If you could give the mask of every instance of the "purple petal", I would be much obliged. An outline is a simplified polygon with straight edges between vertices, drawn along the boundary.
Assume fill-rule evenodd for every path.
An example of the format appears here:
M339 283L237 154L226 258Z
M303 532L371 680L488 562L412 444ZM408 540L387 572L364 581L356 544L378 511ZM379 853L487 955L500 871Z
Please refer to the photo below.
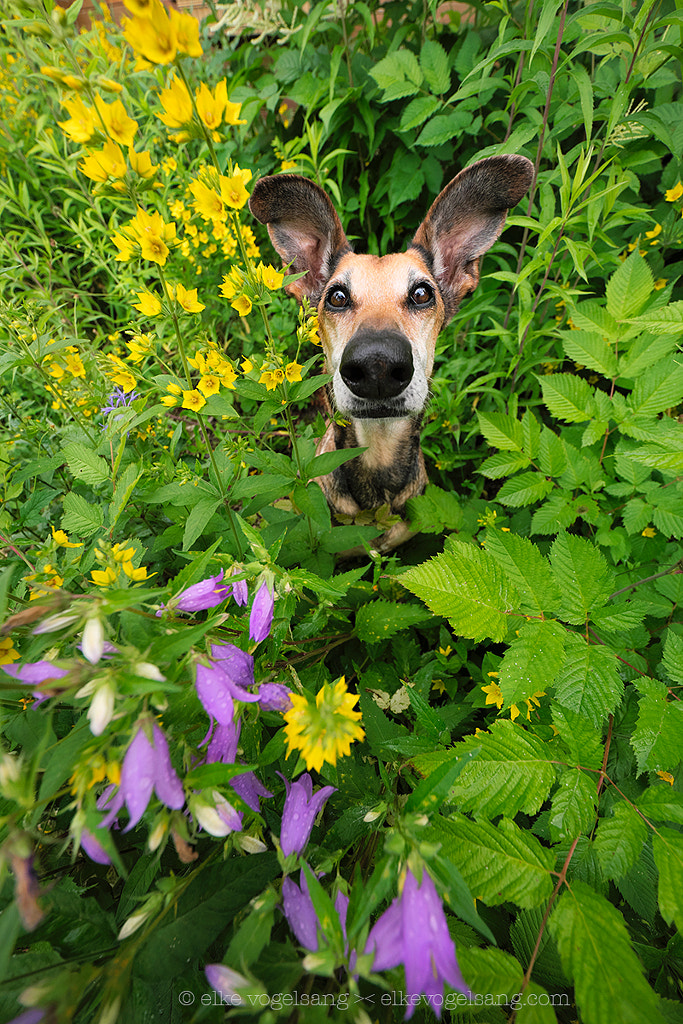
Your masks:
M248 602L248 588L246 580L241 580L232 582L232 592L233 598L238 605L244 607ZM232 574L239 574L239 570L233 568Z
M95 803L99 810L107 810L107 815L100 823L98 827L103 828L109 828L115 820L124 805L124 796L120 788L111 783L100 795Z
M341 926L345 941L346 941L346 922L349 903L349 897L340 891L339 891L335 897L334 906L339 917Z
M274 610L274 594L270 589L265 580L259 588L254 599L250 616L249 636L254 642L262 642L269 634L272 622Z
M155 755L155 772L154 787L158 797L168 808L179 810L184 806L185 798L183 785L172 766L167 740L159 726L155 722L153 729Z
M54 679L59 679L69 674L68 670L59 668L45 659L34 663L7 665L2 666L2 670L19 681L28 685L36 685Z
M208 578L183 590L175 599L175 606L177 610L190 612L212 608L223 602L230 594L231 587L227 584L220 585L223 578L223 569L216 576Z
M369 953L375 950L375 957L373 961L372 970L377 972L394 968L403 962L404 949L403 936L403 920L400 899L396 898L378 920L370 931L364 952Z
M211 654L217 665L230 681L231 691L237 699L253 702L259 700L258 695L247 693L243 688L254 685L254 661L253 657L236 646L229 644L211 644ZM236 696L239 691L240 695Z
M123 761L120 788L130 815L130 822L124 831L128 831L138 823L147 807L154 788L155 774L155 751L141 726L129 746Z
M100 864L105 865L111 864L111 859L97 838L85 829L83 829L80 841L81 846L92 860Z
M309 839L315 818L330 795L335 791L335 787L329 786L323 787L313 796L311 776L306 772L298 780L291 784L285 779L287 793L283 809L280 845L285 857L291 853L302 853Z
M289 710L292 706L290 695L291 691L284 684L272 683L262 683L258 690L258 699L263 710L268 711L274 711L283 713Z
M216 719L220 725L228 726L232 723L234 716L234 704L225 674L216 665L209 667L198 663L196 670L196 688L198 696L207 713Z
M227 725L217 724L207 750L205 762L210 763L221 762L227 764L234 763L241 729L241 722L233 720Z
M269 798L274 795L266 789L258 779L253 772L247 772L233 778L230 783L233 789L252 810L259 812L260 808L259 798L265 798Z
M298 941L302 946L312 952L316 952L319 946L318 937L318 919L309 894L303 869L300 874L301 889L290 877L285 878L282 885L283 909L288 922Z

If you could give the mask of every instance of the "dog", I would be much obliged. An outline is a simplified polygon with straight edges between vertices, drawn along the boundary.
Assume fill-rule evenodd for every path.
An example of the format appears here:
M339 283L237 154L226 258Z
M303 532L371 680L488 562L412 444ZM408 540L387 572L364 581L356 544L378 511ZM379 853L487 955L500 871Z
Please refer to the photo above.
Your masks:
M367 450L318 480L333 513L355 516L362 510L388 505L392 513L404 516L406 501L422 492L428 481L420 445L421 422L428 399L437 337L459 308L462 299L478 286L480 259L502 232L508 210L516 205L530 188L534 173L533 163L521 155L503 155L483 159L460 171L436 197L406 251L381 257L353 252L329 195L311 180L296 174L279 174L258 179L248 203L252 213L267 228L274 247L292 273L305 274L287 287L300 302L304 296L317 308L326 369L333 377L326 387L330 407L339 414L318 443L318 453L361 446ZM380 552L388 552L414 535L403 518L373 543Z

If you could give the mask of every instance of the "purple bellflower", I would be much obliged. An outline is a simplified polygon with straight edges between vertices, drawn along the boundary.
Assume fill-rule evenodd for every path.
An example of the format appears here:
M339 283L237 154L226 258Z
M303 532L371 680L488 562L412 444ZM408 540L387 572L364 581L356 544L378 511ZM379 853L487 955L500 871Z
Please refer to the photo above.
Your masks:
M425 868L420 885L408 868L402 892L382 915L370 931L365 950L366 954L374 951L373 971L387 970L403 964L405 971L406 992L412 996L422 994L426 995L436 1016L440 1018L445 980L453 988L471 996L457 964L454 943L450 935L442 903L431 878ZM405 1020L412 1016L416 1006L410 1005Z
M234 700L246 702L255 702L259 699L258 695L249 692L244 688L254 683L254 665L252 657L232 644L212 644L211 651L214 662L209 666L198 664L196 671L196 687L198 696L207 713L214 718L220 725L229 726L234 716Z
M68 670L59 668L46 660L41 660L34 663L15 664L1 666L4 672L18 680L22 684L35 686L48 681L61 679L68 674ZM32 695L38 704L47 699L49 695L38 690L33 691Z
M258 643L265 639L269 634L272 623L274 608L274 594L267 582L263 581L255 596L250 615L249 634L251 639Z
M232 597L239 606L244 607L248 602L248 588L246 580L240 580L232 582ZM231 575L238 575L240 571L237 567L233 566L231 571Z
M91 860L102 865L107 865L111 864L111 859L97 838L91 833L85 829L83 829L80 840L80 844L83 849Z
M184 590L175 598L174 605L177 610L191 612L212 608L221 603L229 597L232 589L230 585L221 583L224 574L222 568L219 573L200 582L192 585Z
M286 877L283 881L282 889L284 913L290 927L301 946L313 953L319 950L318 932L321 927L309 891L305 872L301 870L299 878L300 885L296 884L291 877ZM334 905L339 917L343 935L346 940L346 918L349 899L339 891L335 899Z
M283 684L275 683L262 683L258 690L258 697L261 708L265 711L272 711L284 713L292 707L289 688Z
M153 789L161 802L171 809L181 809L185 801L183 785L172 767L167 740L158 725L153 723L153 743L148 739L144 729L139 728L124 757L121 773L120 794L123 798L130 814L130 821L125 831L130 830L139 822L149 802ZM108 803L107 809L111 812L112 808Z
M226 726L217 723L210 741L205 761L209 763L221 762L227 764L235 764L237 749L241 727L239 720ZM269 798L274 795L264 787L253 772L246 772L241 775L237 776L230 780L230 784L233 789L252 810L260 812L260 798Z
M287 790L283 811L280 844L283 853L286 857L291 853L301 854L307 843L316 817L329 797L336 789L332 786L324 786L313 795L313 784L310 774L306 773L292 784L282 776Z

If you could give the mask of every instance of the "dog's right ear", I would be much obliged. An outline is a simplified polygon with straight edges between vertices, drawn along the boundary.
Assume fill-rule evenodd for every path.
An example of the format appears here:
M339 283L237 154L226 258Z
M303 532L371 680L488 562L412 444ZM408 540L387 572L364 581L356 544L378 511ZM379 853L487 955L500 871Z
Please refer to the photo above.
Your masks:
M327 194L313 182L298 174L280 174L259 179L256 183L249 201L250 210L259 222L266 224L274 247L293 273L307 273L286 289L299 300L304 296L316 303L326 282L330 277L336 256L351 249L338 216Z

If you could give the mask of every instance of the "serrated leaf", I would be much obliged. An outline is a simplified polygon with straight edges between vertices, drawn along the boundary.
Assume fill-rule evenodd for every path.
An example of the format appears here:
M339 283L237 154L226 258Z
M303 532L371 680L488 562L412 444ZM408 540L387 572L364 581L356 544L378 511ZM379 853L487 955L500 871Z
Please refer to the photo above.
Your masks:
M427 147L441 145L458 137L462 130L470 124L472 119L471 111L460 108L448 114L440 114L433 117L423 128L417 140L417 145Z
M446 52L441 44L433 40L427 40L422 47L420 54L420 65L426 82L432 92L437 96L443 95L450 87L450 73L448 65L448 58Z
M603 304L595 300L588 300L571 307L571 317L574 327L579 330L596 333L600 336L618 337L620 329L613 317L609 314Z
M451 491L445 491L434 485L428 485L424 493L408 500L406 504L406 509L412 530L427 533L441 533L447 530L456 530L462 527L464 520L464 514L457 496Z
M569 752L569 762L577 766L598 769L601 765L603 754L603 745L601 735L592 723L568 707L560 705L557 701L552 701L552 708L553 723Z
M521 469L527 468L530 464L530 459L524 454L518 454L501 451L491 456L484 461L479 468L478 472L490 479L497 479L511 475Z
M680 335L683 331L683 301L679 301L668 304L669 305L630 319L629 323L655 335Z
M407 131L420 126L441 106L441 102L436 96L420 96L412 100L404 110L401 119L399 129L401 131Z
M422 82L423 76L419 66L418 61L414 54L407 50L396 50L381 60L370 69L370 73L380 87L393 96L395 86L403 82L409 82L416 92Z
M553 482L541 473L537 472L525 472L506 480L496 495L498 502L515 508L526 506L541 500L547 496L553 488Z
M560 617L573 624L580 625L584 624L592 611L603 606L614 589L614 575L603 554L589 541L583 538L563 532L554 540L550 553L550 562L555 579L562 595Z
M549 919L549 928L557 944L565 974L574 982L576 999L581 1019L586 1024L612 1024L616 1021L627 1021L631 1024L664 1024L658 1005L658 998L643 977L643 968L632 947L625 922L618 910L604 897L582 881L573 880L570 888L562 893Z
M126 468L116 483L113 498L109 507L109 524L111 530L115 526L138 482L143 473L143 469L136 463L131 463Z
M587 832L594 822L597 801L596 780L593 775L576 768L565 771L561 775L558 788L552 796L550 813L548 823L553 841L572 840L581 833Z
M512 640L499 666L499 684L504 700L504 708L519 704L552 685L565 660L565 644L566 630L562 625L552 620L533 620L525 623L520 629L518 637Z
M518 607L519 599L515 588L506 578L498 563L484 551L462 541L453 541L447 551L399 576L401 584L422 599L433 612L446 617L460 635L479 640L486 638L502 641L507 633L510 615Z
M621 879L637 862L647 839L648 829L641 815L625 800L615 805L613 816L599 818L594 843L595 852L604 877L614 881Z
M683 636L675 632L671 629L668 629L664 645L662 661L662 665L670 678L676 683L683 684Z
M667 537L672 537L679 540L683 538L683 514L676 511L669 510L658 507L654 507L652 515L652 521L660 533Z
M555 779L552 753L544 742L526 730L506 719L501 719L493 723L488 733L480 733L456 745L455 749L463 756L471 755L476 747L478 752L476 757L462 772L453 787L450 798L460 809L493 818L502 813L511 817L520 811L529 814L536 813L546 798Z
M683 930L683 835L679 832L661 825L653 839L653 854L659 874L658 891L658 901L660 912L668 925L675 924L679 931Z
M673 356L664 359L648 369L636 382L630 397L629 403L635 415L642 416L653 416L679 404L683 396L683 364Z
M94 451L79 443L72 443L65 446L62 451L71 472L76 480L94 486L109 481L111 476L110 468L104 459L96 455Z
M540 437L538 448L538 464L543 474L553 477L558 477L566 470L568 463L566 450L562 439L550 429L543 427Z
M591 387L581 378L565 373L560 373L538 377L543 393L543 399L550 412L558 418L570 422L582 422L596 416L597 410Z
M642 308L653 290L654 279L647 263L636 248L630 256L620 264L607 283L606 288L606 304L608 313L617 321L623 321L636 316Z
M566 491L554 492L533 515L531 529L532 534L551 535L572 525L578 517L576 506L570 495Z
M560 592L552 572L548 561L530 540L517 534L495 530L488 530L486 536L486 551L500 563L508 577L518 590L521 599L520 611L525 614L555 614L560 604Z
M511 451L522 452L523 442L522 424L514 417L504 413L492 412L485 413L477 411L480 430L490 445L505 451Z
M392 636L398 632L420 622L428 621L432 618L431 614L423 608L416 605L402 604L381 599L361 606L356 615L356 631L359 638L365 642L379 642Z
M492 946L484 948L460 946L458 950L458 961L467 983L475 993L500 993L511 998L521 991L523 980L523 970L520 964L512 955Z
M624 506L621 513L625 529L629 535L639 533L651 522L653 510L653 506L637 497L629 500Z
M487 821L472 821L459 813L439 819L426 831L426 836L442 843L442 854L454 863L474 897L491 906L510 901L526 908L537 906L549 897L553 886L551 871L554 865L553 855L527 830L523 830L508 818L501 819L497 826Z
M677 700L667 700L668 688L662 681L642 678L637 681L636 685L641 694L638 713L638 720L631 738L631 744L636 755L639 773L646 770L659 770L670 771L676 767L683 757L683 704Z
M61 527L68 532L72 532L80 537L87 537L98 531L103 526L104 520L103 508L98 504L91 504L79 495L73 492L65 493L63 504L64 512L61 522Z
M578 330L560 332L564 351L569 358L600 373L606 378L611 379L617 376L617 359L613 350L602 336Z
M600 727L609 714L613 712L622 698L624 685L618 673L616 655L613 651L605 646L590 645L581 637L576 634L568 634L566 638L567 660L556 682L555 691L558 702L593 722L596 726Z
M649 786L638 798L636 802L639 809L646 817L656 822L670 822L683 825L683 794L664 783Z

